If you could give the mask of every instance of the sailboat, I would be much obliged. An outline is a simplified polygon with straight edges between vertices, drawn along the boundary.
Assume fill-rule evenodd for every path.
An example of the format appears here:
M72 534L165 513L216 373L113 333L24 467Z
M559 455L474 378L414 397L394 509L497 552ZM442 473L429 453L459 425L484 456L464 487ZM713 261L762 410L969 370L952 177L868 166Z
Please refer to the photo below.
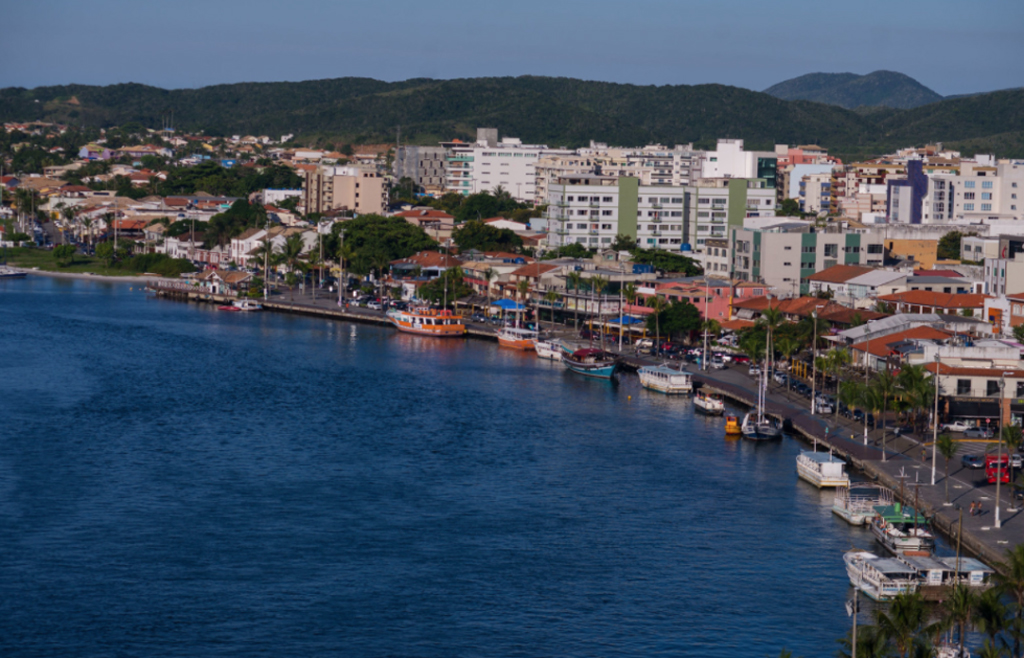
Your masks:
M764 410L767 393L767 354L765 366L761 371L758 382L758 398L756 410L747 413L744 417L741 427L741 431L744 438L755 440L768 440L781 438L782 432L779 422L766 416Z

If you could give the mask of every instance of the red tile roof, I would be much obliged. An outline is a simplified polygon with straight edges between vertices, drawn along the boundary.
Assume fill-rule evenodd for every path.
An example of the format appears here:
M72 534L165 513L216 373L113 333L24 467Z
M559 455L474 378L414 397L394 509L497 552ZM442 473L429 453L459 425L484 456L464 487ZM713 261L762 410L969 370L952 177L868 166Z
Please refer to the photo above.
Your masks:
M849 280L858 276L874 271L873 268L853 265L835 265L822 271L807 277L807 281L812 281L830 283L844 283Z
M559 269L558 266L541 263L533 263L522 266L510 273L510 276L537 278L546 273Z
M722 321L719 324L723 330L732 331L737 331L748 328L753 327L755 322L747 320L737 319Z
M890 351L888 345L910 339L945 340L954 334L925 326L920 326L914 328L888 335L883 337L853 345L852 349L860 352L869 351L873 356L886 357Z
M944 309L982 308L988 296L983 294L967 293L958 294L919 290L913 290L877 297L881 301L925 306Z
M930 372L934 373L937 367L941 366L940 375L979 376L997 378L1005 372L1008 378L1024 378L1024 369L991 368L963 367L951 366L944 363L940 364L929 362L923 367Z
M446 268L455 267L461 265L462 261L454 257L435 251L422 251L407 258L391 261L391 265L410 264L418 266L422 268L434 268L441 267Z

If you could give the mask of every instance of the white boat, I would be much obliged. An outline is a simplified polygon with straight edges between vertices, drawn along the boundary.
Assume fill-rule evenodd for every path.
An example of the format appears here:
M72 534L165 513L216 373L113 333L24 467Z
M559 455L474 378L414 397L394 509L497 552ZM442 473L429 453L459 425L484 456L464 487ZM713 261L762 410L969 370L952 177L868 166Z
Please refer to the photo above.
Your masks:
M540 340L536 340L534 344L535 351L538 358L557 361L561 361L563 352L560 346L554 341Z
M240 312L252 312L262 310L262 306L256 301L249 299L234 300L230 305L224 305L218 306L218 309L223 311Z
M845 461L833 455L831 449L829 452L801 451L796 460L798 477L820 488L833 487L849 487L849 476L845 472Z
M708 393L698 393L694 398L694 405L697 410L709 415L722 415L724 412L724 401L718 396Z
M755 440L770 440L782 437L782 430L779 422L765 415L765 402L767 394L767 368L759 369L758 396L756 410L745 414L741 428L741 432L744 438Z
M883 558L866 551L855 549L844 554L844 560L850 583L861 590L866 596L875 601L888 601L903 593L916 591L920 583L917 571L913 567L902 561L895 558Z
M927 518L910 507L904 506L897 502L892 505L879 505L874 508L875 514L870 523L871 530L877 541L892 554L927 557L932 555L935 545L934 535L929 531Z
M530 329L515 327L504 327L498 330L497 335L499 345L506 348L527 351L534 350L538 332Z
M832 508L833 512L852 525L862 526L870 521L876 514L874 508L881 505L891 505L893 501L893 492L884 486L871 483L852 483L847 486L841 486L837 488Z
M638 374L641 385L645 388L667 394L686 394L691 393L693 389L691 376L688 372L663 366L645 366L638 369Z
M4 265L0 265L0 278L24 278L28 275L24 272L12 269Z
M918 572L919 588L926 598L941 597L952 585L961 585L972 588L981 589L989 587L994 570L988 567L977 559L962 556L928 557L896 555L896 558L914 568Z

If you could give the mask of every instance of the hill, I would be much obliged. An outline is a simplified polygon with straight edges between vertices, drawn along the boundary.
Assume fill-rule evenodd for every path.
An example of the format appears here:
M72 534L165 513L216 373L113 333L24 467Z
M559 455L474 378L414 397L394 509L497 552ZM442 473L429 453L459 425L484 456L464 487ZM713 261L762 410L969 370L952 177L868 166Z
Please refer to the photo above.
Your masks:
M876 71L866 75L858 75L850 73L812 73L785 81L766 89L764 93L786 100L806 100L840 106L849 109L867 106L882 106L899 109L909 109L941 101L943 97L910 77L897 72L887 71Z
M176 128L216 135L296 133L307 144L323 136L330 142L373 143L392 141L400 125L404 142L427 144L450 138L474 139L477 126L495 126L504 134L554 146L582 146L592 139L622 145L694 143L698 146L711 146L716 138L743 138L749 148L770 148L775 143L818 143L841 157L862 157L886 152L898 147L939 140L994 145L997 155L1020 157L1024 131L1024 90L1015 90L934 103L910 110L851 111L840 107L801 100L788 101L763 93L721 85L675 86L641 86L569 79L526 76L446 80L414 79L392 83L362 78L345 78L289 83L246 83L171 91L132 83L101 87L78 85L0 89L0 118L4 121L48 120L100 128L134 122L156 129L173 110Z

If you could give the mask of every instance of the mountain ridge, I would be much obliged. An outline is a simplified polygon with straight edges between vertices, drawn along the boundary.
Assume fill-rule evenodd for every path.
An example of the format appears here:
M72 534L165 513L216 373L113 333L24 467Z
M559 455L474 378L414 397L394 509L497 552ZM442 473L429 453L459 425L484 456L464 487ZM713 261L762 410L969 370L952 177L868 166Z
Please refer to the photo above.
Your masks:
M892 71L879 70L865 75L849 73L810 73L778 83L766 89L764 93L786 100L807 100L840 106L849 109L867 106L883 106L898 109L911 109L943 100L945 98L907 75Z

